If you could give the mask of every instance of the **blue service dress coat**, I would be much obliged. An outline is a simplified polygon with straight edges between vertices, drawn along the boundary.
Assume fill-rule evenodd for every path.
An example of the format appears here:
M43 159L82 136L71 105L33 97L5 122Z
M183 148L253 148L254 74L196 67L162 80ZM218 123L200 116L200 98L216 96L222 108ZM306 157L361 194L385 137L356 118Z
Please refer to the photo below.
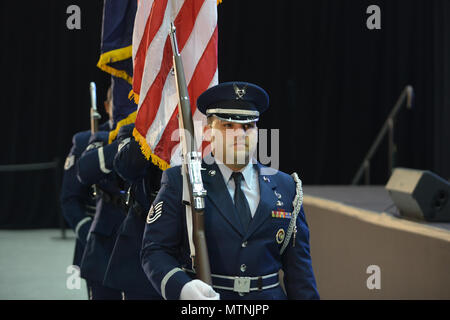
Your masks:
M124 218L126 213L123 204L124 187L120 179L113 170L113 161L117 151L117 141L107 145L108 132L104 131L100 131L91 137L90 144L77 163L78 180L86 186L96 185L97 192L96 203L96 212L89 233L81 264L81 277L95 281L99 283L103 283L104 276L114 245L118 229Z
M216 164L207 164L203 162L202 178L207 194L205 201L205 230L214 290L221 294L221 299L319 299L311 261L309 241L309 230L302 207L296 222L297 233L290 241L285 251L280 255L281 244L280 240L287 231L290 220L287 213L285 218L277 217L278 212L293 213L292 202L296 194L296 186L292 177L282 172L267 176L260 171L265 167L260 164L255 164L259 174L260 202L247 231L243 229L220 170ZM150 210L145 229L141 254L143 268L148 277L165 299L179 299L182 287L195 276L191 271L185 213L182 201L182 179L180 166L168 169L163 173L160 190ZM284 270L284 280L287 296L277 282L279 269ZM248 284L248 292L243 292L242 283ZM235 282L235 277L250 277L246 283L246 278L239 278L239 283ZM236 284L239 292L232 291Z
M82 256L86 243L88 234L95 211L95 201L93 197L91 187L83 185L77 178L76 167L76 163L87 146L91 135L90 131L82 131L74 135L72 140L73 144L70 152L65 161L62 185L60 197L62 212L65 219L70 227L75 231L76 237L76 243L74 253L73 265L80 266Z
M158 300L162 298L153 287L143 271L140 260L140 253L145 223L145 219L151 203L159 189L162 171L145 158L142 153L139 145L132 136L133 124L120 128L117 138L119 145L119 150L114 160L114 166L116 173L130 184L130 196L128 213L119 230L118 235L107 269L104 280L106 286L119 289L125 292L125 297L130 296Z

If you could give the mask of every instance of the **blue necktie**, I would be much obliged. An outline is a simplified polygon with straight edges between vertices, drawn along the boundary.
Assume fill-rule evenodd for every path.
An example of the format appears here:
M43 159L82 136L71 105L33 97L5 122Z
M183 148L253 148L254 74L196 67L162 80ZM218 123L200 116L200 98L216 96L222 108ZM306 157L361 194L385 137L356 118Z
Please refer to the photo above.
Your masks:
M231 177L234 179L235 185L234 204L242 224L246 231L252 218L251 215L250 208L244 193L241 188L241 183L243 176L241 172L233 172Z

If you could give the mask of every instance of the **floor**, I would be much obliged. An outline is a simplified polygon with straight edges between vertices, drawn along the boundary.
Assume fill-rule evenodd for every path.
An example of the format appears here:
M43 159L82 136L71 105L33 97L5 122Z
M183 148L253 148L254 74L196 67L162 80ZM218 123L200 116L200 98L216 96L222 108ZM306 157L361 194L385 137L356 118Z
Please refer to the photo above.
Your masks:
M60 229L41 229L37 230L0 230L0 300L87 300L87 293L85 281L77 277L75 269L71 268L75 241L74 233L70 231L66 231L66 239L62 239Z

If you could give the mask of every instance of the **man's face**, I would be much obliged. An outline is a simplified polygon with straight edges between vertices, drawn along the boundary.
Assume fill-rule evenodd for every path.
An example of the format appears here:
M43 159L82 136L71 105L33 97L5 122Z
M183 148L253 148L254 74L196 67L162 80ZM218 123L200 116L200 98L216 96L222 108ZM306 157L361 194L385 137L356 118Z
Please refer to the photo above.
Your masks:
M209 125L211 132L211 145L214 157L224 163L238 168L243 167L249 162L256 150L257 142L257 129L256 122L254 122L243 124L221 120L215 117Z
M105 110L108 115L110 119L113 119L113 103L112 88L110 87L107 92L107 97L104 103Z

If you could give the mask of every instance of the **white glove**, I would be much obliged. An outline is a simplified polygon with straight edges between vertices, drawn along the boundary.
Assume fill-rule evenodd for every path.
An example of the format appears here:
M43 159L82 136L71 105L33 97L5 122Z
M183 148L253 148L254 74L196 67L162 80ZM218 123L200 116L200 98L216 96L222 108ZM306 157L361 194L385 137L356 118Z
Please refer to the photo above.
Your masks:
M219 300L221 295L214 291L212 287L201 280L196 279L186 283L183 287L180 294L180 300Z

